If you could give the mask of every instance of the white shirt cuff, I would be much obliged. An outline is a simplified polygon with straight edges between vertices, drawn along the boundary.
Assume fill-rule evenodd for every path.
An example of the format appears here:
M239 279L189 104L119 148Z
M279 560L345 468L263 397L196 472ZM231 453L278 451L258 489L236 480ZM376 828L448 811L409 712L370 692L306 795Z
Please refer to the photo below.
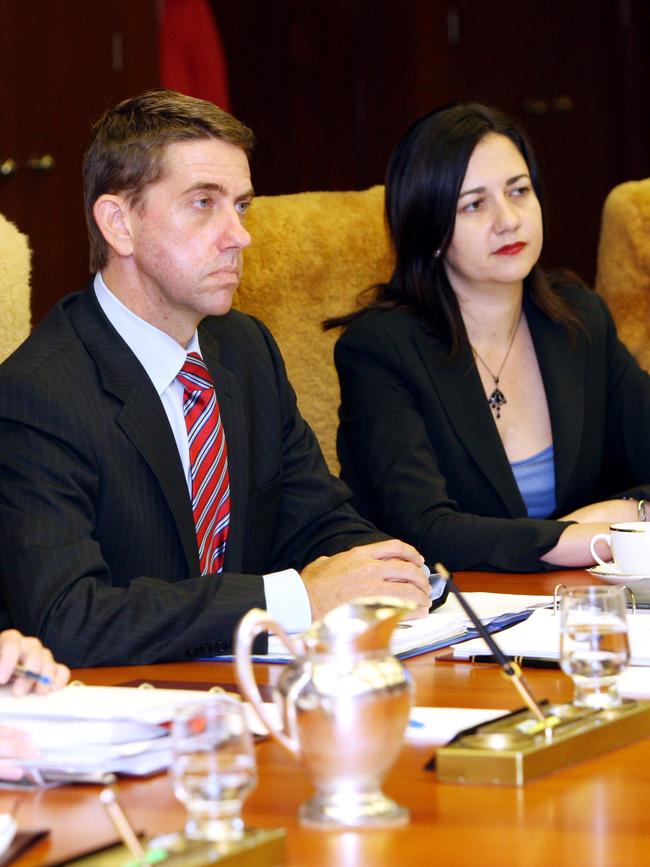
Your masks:
M306 631L311 623L311 611L307 592L304 584L298 572L292 568L262 576L263 578L267 609L284 629L290 633L298 633Z

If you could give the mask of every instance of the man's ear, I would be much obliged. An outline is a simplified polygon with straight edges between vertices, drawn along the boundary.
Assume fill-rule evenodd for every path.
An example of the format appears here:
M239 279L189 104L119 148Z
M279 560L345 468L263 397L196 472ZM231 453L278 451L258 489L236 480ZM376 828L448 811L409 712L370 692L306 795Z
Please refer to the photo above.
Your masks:
M130 231L129 216L129 205L123 196L108 194L103 194L97 198L93 206L93 216L107 244L114 250L117 255L126 257L132 254L133 250Z

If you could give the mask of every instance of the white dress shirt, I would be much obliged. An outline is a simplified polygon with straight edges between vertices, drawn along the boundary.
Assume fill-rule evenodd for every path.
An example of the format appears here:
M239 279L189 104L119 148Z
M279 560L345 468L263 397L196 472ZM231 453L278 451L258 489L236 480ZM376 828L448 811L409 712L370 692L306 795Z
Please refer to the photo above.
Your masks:
M202 358L197 331L185 349L170 336L133 313L109 290L100 273L96 273L94 284L94 290L101 308L113 326L138 359L150 378L161 400L172 430L183 468L189 492L191 497L191 470L186 425L183 410L183 386L176 378L182 367L189 352L197 352ZM288 569L263 576L267 608L287 632L300 632L305 630L311 622L311 611L305 586L296 570Z

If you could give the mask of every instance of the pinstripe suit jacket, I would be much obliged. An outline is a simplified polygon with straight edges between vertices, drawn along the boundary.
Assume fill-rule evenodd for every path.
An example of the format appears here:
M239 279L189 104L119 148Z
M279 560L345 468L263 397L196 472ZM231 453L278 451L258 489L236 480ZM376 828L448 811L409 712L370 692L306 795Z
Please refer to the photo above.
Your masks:
M262 573L288 567L300 568L321 554L329 554L382 537L348 506L348 489L329 474L314 436L298 412L277 346L261 322L235 311L205 320L198 329L202 351L215 383L228 444L231 485L231 529L222 574L200 577L192 511L182 467L164 409L146 372L103 314L90 287L85 292L66 297L0 369L0 577L3 597L0 627L11 625L41 638L61 660L73 666L142 663L230 652L235 624L249 606L265 606Z

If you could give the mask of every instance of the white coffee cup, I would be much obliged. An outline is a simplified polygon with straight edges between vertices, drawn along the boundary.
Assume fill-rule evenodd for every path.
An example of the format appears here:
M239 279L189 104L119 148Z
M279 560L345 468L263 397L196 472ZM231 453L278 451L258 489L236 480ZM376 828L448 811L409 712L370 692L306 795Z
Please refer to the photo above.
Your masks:
M595 535L592 539L590 546L591 554L597 562L606 568L611 566L601 558L596 551L596 545L599 540L606 542L610 547L612 556L616 566L623 575L650 576L650 522L626 522L611 525L609 534L603 533Z

